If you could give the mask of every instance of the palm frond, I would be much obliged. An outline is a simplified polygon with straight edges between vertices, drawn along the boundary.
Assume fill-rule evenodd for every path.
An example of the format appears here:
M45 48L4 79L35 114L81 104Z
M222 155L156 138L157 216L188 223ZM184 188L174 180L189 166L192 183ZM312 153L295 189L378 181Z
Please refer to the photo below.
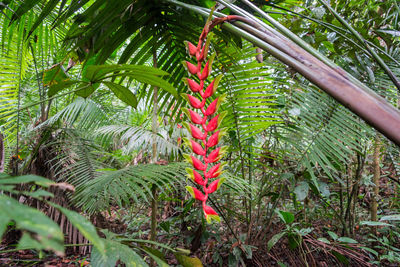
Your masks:
M148 164L131 166L120 170L110 171L105 171L101 172L98 178L87 182L82 190L77 192L74 198L78 206L90 213L107 209L113 200L120 206L129 204L133 201L138 202L139 200L148 202L151 195L151 185L155 185L161 192L168 190L172 191L176 189L178 184L182 184L185 180L186 172L185 170L186 164L178 163L174 163L166 165Z
M367 138L371 133L370 127L325 93L313 87L303 85L301 88L293 90L292 97L289 102L288 109L289 116L291 117L290 126L286 127L287 131L286 140L290 143L290 147L286 152L293 161L297 163L297 167L304 168L308 171L312 178L313 182L317 185L317 179L315 174L321 171L329 177L334 178L334 173L343 167L355 151L361 153L363 148L362 145Z
M129 154L135 151L143 150L146 151L151 151L152 146L155 141L157 146L157 150L160 155L167 156L177 156L181 150L179 146L175 143L177 142L170 137L165 129L160 128L158 134L153 134L152 131L147 129L143 127L122 125L109 125L98 128L95 132L104 138L108 138L112 139L121 146L125 154Z

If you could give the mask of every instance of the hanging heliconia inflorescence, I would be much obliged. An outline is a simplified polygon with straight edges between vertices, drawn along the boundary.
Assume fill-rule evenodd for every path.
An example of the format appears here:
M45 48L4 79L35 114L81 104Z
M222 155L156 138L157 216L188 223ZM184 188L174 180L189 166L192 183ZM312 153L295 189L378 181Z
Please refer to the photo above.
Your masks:
M219 216L213 208L207 205L208 196L219 188L225 178L220 178L224 164L219 162L227 148L225 147L216 147L225 131L219 128L221 122L226 113L217 114L218 109L225 96L220 96L214 99L213 96L216 90L222 75L215 78L212 82L205 86L205 82L211 73L211 68L215 53L204 65L207 55L211 37L207 37L210 28L210 24L208 21L196 46L189 42L186 42L187 49L191 57L196 59L196 64L186 61L183 63L190 74L197 78L186 78L185 82L194 95L184 94L183 95L193 109L183 109L191 123L183 123L191 135L191 139L183 139L185 143L200 159L192 155L183 155L186 159L193 167L193 169L187 168L188 175L202 190L196 188L191 186L186 187L193 197L202 202L202 206L207 222L211 222L213 220L220 221ZM200 99L195 96L200 96Z

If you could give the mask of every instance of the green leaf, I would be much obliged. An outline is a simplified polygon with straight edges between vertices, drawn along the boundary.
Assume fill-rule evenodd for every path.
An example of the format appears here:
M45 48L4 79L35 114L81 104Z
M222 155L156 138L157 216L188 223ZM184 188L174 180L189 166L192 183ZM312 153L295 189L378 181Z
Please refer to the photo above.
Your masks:
M145 252L146 253L151 257L152 257L154 261L159 265L157 266L163 267L167 267L169 266L166 262L165 256L161 251L154 248L149 247L145 246L142 246L142 248Z
M141 65L117 64L114 65L91 65L87 67L85 73L83 73L83 78L93 82L98 81L103 78L108 74L113 73L117 73L116 77L117 76L128 76L133 77L136 75L145 74L155 76L160 76L167 75L168 73L159 69L147 66Z
M97 247L94 248L91 255L91 262L92 266L114 266L118 260L122 261L127 267L144 267L148 266L146 262L135 252L129 247L116 241L104 239L101 240L105 247L104 251L99 251Z
M174 253L175 256L178 262L184 267L203 267L203 266L199 258L195 257L188 257L190 256L183 255L179 253Z
M400 220L400 214L396 214L394 215L390 215L381 217L380 220L381 221L387 220L389 221L394 220L398 221L396 220Z
M78 91L76 91L75 94L84 98L86 98L92 94L99 86L101 84L97 83L91 84L92 83L86 84L82 83L76 90L80 90Z
M327 232L330 237L334 240L337 240L338 239L338 235L336 233L329 231Z
M92 242L95 247L101 252L104 252L104 244L101 238L99 237L95 228L87 219L78 213L64 208L56 204L49 202L47 203L56 208L64 214L69 220L80 232L85 238Z
M329 244L330 244L330 241L328 239L324 238L320 238L316 239L324 243Z
M378 257L379 253L373 249L372 248L364 247L359 247L362 249L367 251L371 253L377 257Z
M307 197L309 190L309 186L307 182L305 181L301 181L298 186L297 185L294 191L295 195L296 193L296 198L298 201L302 201Z
M30 1L25 1L20 4L18 8L15 12L12 17L10 25L13 21L14 21L18 19L33 7L41 0L28 0Z
M279 211L281 210L277 211L277 213L278 215L285 224L289 224L293 222L295 218L293 214L289 212L283 211Z
M61 255L64 251L63 243L64 237L62 231L56 223L39 211L33 208L31 208L20 203L14 199L0 194L0 212L2 219L0 222L0 231L3 230L7 220L11 220L15 221L17 229L25 230L34 233L38 236L37 241L40 247L35 246L34 249L45 249L54 251Z
M6 175L8 176L4 176L0 177L0 184L13 184L30 183L34 183L41 186L46 188L55 183L54 181L38 176L34 175L15 176L15 177Z
M49 0L46 4L42 10L41 14L39 16L36 20L34 24L31 28L28 36L32 34L32 33L39 25L43 23L43 21L51 12L57 5L60 1L58 0Z
M354 243L352 244L358 243L357 241L351 238L347 237L341 237L337 239L339 242L348 243Z
M116 83L103 81L103 84L105 84L120 100L131 106L135 108L137 107L137 99L135 95L126 87Z
M72 86L78 83L80 83L80 81L72 80L68 80L66 81L51 85L49 88L48 92L48 96L51 97L58 93L59 92Z
M375 226L389 226L394 227L394 225L382 222L372 221L362 221L361 220L360 225Z
M70 81L70 77L66 74L61 64L62 63L60 63L48 69L43 72L43 85L49 87L49 91L48 94L50 97L54 95L61 90L70 86L77 82L75 81Z
M0 241L2 238L2 236L6 229L8 224L11 219L6 214L2 214L0 217Z
M283 236L287 233L283 231L284 232L281 232L277 234L276 234L268 241L267 246L268 250L270 250Z

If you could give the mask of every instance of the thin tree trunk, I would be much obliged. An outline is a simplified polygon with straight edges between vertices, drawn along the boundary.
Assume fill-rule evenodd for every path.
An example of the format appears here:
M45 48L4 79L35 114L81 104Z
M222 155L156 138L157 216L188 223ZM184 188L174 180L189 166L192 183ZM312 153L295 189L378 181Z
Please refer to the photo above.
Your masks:
M158 93L158 87L153 87L153 102L152 125L152 154L151 163L157 163L157 152L156 135L158 131ZM157 233L157 206L157 190L155 185L153 183L152 188L151 214L151 223L150 236L150 240L155 241ZM153 52L153 67L157 67L157 52L155 49ZM149 266L153 266L152 267L156 265L152 259Z
M381 145L379 135L380 134L376 133L374 148L373 159L373 164L374 172L373 181L374 185L373 189L371 205L371 221L377 221L377 214L378 202L379 190L380 170L380 161L379 163L380 151Z

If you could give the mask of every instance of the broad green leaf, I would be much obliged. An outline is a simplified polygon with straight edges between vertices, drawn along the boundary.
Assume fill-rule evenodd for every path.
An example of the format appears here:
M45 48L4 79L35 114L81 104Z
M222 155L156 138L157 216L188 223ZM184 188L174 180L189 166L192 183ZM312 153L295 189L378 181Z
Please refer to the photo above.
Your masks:
M351 238L347 237L341 237L337 239L339 242L348 243L358 243L357 241Z
M191 257L178 253L174 253L175 256L178 262L184 267L203 267L202 263L199 258L195 257Z
M108 74L118 72L117 76L128 76L133 77L140 74L146 74L154 76L160 76L167 75L168 73L159 69L147 66L141 65L117 64L113 65L91 65L87 67L85 72L82 77L90 81L98 81L103 78Z
M158 266L162 267L166 267L170 266L166 263L166 260L164 254L160 251L154 248L149 247L145 246L142 246L142 249L156 262Z
M135 95L126 87L116 83L103 81L103 84L105 84L120 100L131 106L135 108L137 107L137 100Z
M320 238L316 239L324 243L329 244L330 244L330 241L328 239L324 238Z
M7 227L8 224L11 219L5 214L2 214L0 217L0 241L2 238L2 236Z
M293 214L289 212L278 210L277 213L278 215L285 224L289 224L293 222L295 218Z
M277 234L276 234L268 241L267 246L268 250L269 250L286 234L286 232L281 232Z
M319 188L319 190L322 196L327 197L331 196L330 195L329 185L326 183L320 181L318 182Z
M360 225L375 226L389 226L393 227L394 225L382 222L372 221L362 221L361 220Z
M364 247L360 247L360 248L369 252L373 254L377 257L378 257L379 253L373 249L372 248Z
M177 92L175 88L169 83L163 79L159 77L146 74L142 74L138 75L130 76L131 77L139 81L139 82L146 83L151 85L156 86L162 89L171 94L176 98L178 99L179 97Z
M338 235L335 233L331 231L329 231L327 232L330 237L334 240L336 241L338 239Z
M395 220L397 220L395 221L400 220L400 214L396 214L394 215L390 215L381 217L380 220L380 221L384 221L386 220L388 221Z
M99 83L89 84L91 83L87 84L82 83L76 90L79 90L75 92L75 94L84 98L88 97L89 96L98 88L100 84Z
M122 261L127 267L148 267L147 263L135 252L129 247L116 241L104 239L101 239L105 246L104 253L100 252L97 247L93 248L91 256L91 262L92 266L114 266L118 260Z
M49 88L48 92L48 96L51 97L58 93L59 92L72 86L78 83L80 83L80 81L72 80L67 80L67 81L51 85Z
M70 80L69 76L66 74L61 64L57 64L49 69L45 70L43 74L43 85L49 87L48 95L51 97L61 90L70 86L74 84L76 82Z
M294 191L294 192L298 201L303 201L308 195L309 190L309 186L307 182L305 181L301 181L298 186L297 185Z
M37 240L41 246L40 248L35 247L33 248L51 250L61 254L64 252L63 241L64 237L62 231L56 223L39 211L33 208L31 208L20 203L14 199L0 194L0 213L3 219L0 222L0 228L3 227L5 222L4 218L15 221L17 229L25 230L34 233L38 236Z
M55 184L55 182L46 178L34 175L26 175L22 176L14 176L16 177L10 176L4 176L0 177L0 184L13 184L30 183L34 183L41 186L45 187L49 187L50 185Z
M85 238L92 242L95 247L101 252L104 252L104 245L103 240L99 237L95 228L87 219L78 213L77 212L66 209L56 204L49 202L47 203L56 208L64 214L69 220L80 232Z

